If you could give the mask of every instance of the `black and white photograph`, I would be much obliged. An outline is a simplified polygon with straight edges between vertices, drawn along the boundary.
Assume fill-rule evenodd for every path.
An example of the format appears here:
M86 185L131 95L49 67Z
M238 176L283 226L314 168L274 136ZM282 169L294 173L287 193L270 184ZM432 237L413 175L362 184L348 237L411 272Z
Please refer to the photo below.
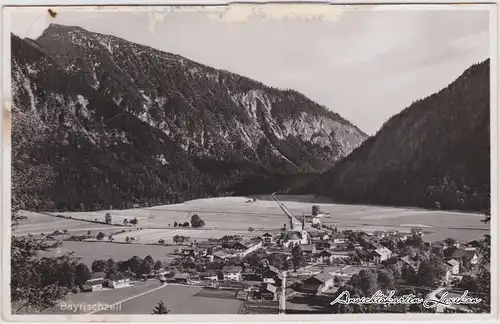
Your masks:
M11 216L4 215L2 234L6 246L3 290L11 316L36 321L52 315L81 315L82 321L137 315L145 316L206 315L285 315L313 315L370 314L402 315L493 314L498 302L492 291L492 272L496 271L495 233L497 196L492 170L498 168L492 133L496 135L496 100L496 77L495 5L323 5L249 4L225 6L8 7L3 9L3 56L10 108L3 111L4 142L9 142L8 174L10 193L3 202Z

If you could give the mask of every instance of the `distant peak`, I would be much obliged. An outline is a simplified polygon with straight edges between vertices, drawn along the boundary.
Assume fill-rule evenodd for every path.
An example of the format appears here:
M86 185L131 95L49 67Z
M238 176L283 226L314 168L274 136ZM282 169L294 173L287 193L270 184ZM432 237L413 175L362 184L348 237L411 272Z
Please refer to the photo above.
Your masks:
M72 26L64 25L53 23L51 23L44 31L43 33L57 32L61 31L76 30L86 32L86 30L81 27L77 26Z

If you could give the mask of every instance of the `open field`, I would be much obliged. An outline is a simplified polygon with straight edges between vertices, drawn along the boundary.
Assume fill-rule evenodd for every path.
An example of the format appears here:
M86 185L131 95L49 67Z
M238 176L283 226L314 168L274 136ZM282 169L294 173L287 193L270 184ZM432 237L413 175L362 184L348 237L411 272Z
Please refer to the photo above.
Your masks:
M161 283L156 280L149 280L145 282L140 282L133 286L119 289L114 289L74 294L69 294L63 303L75 305L85 305L98 304L98 303L110 305L117 303L127 298L141 294L161 287ZM59 313L57 314L66 313L89 313L90 311L80 309L75 312L64 308L61 304L59 304L46 312L51 313Z
M171 314L237 314L242 302L239 300L228 298L225 294L221 298L200 296L198 295L204 288L173 285L166 285L165 287L139 297L121 303L121 310L117 311L102 311L95 314L151 314L153 309L159 301L163 301L167 308L171 310Z
M191 241L196 240L206 240L210 238L220 238L226 235L235 235L237 234L245 236L249 236L249 232L246 230L224 230L216 229L218 230L204 229L181 229L170 228L166 229L146 229L118 234L113 236L116 242L126 242L126 236L134 237L137 242L145 244L157 243L161 238L168 244L173 244L173 237L176 235L191 237ZM264 233L261 231L254 231L251 236L255 236Z
M138 209L91 212L78 212L56 213L84 219L92 220L96 218L103 220L106 212L110 212L114 221L122 223L124 218L138 218L139 222L137 227L143 229L138 231L131 230L133 234L124 233L115 236L115 240L124 241L126 237L131 235L140 238L140 243L155 243L161 238L171 244L171 238L176 235L189 236L194 239L218 238L228 234L248 234L247 230L249 226L256 230L251 235L258 235L271 229L278 230L289 220L270 195L260 195L255 203L249 201L251 197L226 197L194 200L179 204ZM316 198L312 196L292 196L278 195L278 197L294 215L299 216L310 214L312 205L317 204L323 212L330 213L330 217L323 218L322 222L343 229L356 229L368 231L379 230L398 230L402 232L409 231L413 227L421 227L432 233L424 236L424 240L438 240L450 237L465 241L476 239L490 232L489 225L480 223L484 215L468 213L425 210L413 208L336 204L324 198ZM49 233L56 229L73 231L100 230L107 233L121 228L75 220L61 219L39 214L30 214L26 222L17 228L14 234L41 233ZM193 213L198 213L207 225L202 229L181 228L177 229L172 227L173 223L189 221Z
M48 234L56 230L68 230L69 233L74 234L86 233L88 230L95 231L101 231L106 232L117 231L124 228L122 227L93 223L78 220L58 218L38 213L33 213L27 212L22 215L27 217L18 227L13 230L12 235L25 235L32 234L34 235L43 233Z
M172 246L147 245L141 244L119 244L107 242L83 242L65 241L61 247L47 251L41 251L38 256L52 256L67 252L74 252L74 256L82 257L82 262L90 266L94 260L106 260L111 258L115 261L124 261L129 259L134 256L138 256L144 258L148 255L152 256L154 260L168 261L174 258L169 254L173 252L176 247Z

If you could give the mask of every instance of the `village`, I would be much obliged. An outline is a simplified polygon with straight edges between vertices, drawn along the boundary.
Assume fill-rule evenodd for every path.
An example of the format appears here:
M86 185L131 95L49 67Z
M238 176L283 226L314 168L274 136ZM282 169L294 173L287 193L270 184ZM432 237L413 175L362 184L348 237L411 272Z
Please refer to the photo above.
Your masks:
M155 260L149 255L144 260L136 256L127 260L95 260L86 276L87 280L72 294L91 302L93 294L120 289L126 290L148 282L156 282L160 287L197 287L199 296L218 298L221 304L229 300L239 301L236 312L242 314L313 313L335 313L344 311L329 304L342 290L357 289L365 295L380 289L386 291L395 290L399 293L410 293L427 298L439 296L445 292L459 296L465 289L473 292L480 278L479 271L482 260L483 241L459 242L452 238L434 242L424 242L425 232L420 228L413 228L406 233L395 230L378 231L344 230L322 223L322 219L333 216L321 211L317 205L312 206L310 215L293 216L279 200L276 201L290 219L282 228L254 236L250 227L247 235L229 235L200 241L177 235L170 242L160 239L157 244L161 246L175 246L169 261ZM410 304L403 307L386 307L377 310L384 312L471 312L467 307L439 307L433 310L413 309ZM166 298L159 289L154 295L159 297L153 303L175 297Z

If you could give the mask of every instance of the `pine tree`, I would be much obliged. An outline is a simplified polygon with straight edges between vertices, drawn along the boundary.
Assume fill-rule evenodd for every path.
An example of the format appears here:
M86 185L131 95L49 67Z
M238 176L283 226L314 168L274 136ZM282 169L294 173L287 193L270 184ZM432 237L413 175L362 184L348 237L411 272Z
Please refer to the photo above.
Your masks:
M161 315L162 314L166 314L170 313L170 309L167 309L163 302L164 301L160 301L154 309L152 314L157 314Z

